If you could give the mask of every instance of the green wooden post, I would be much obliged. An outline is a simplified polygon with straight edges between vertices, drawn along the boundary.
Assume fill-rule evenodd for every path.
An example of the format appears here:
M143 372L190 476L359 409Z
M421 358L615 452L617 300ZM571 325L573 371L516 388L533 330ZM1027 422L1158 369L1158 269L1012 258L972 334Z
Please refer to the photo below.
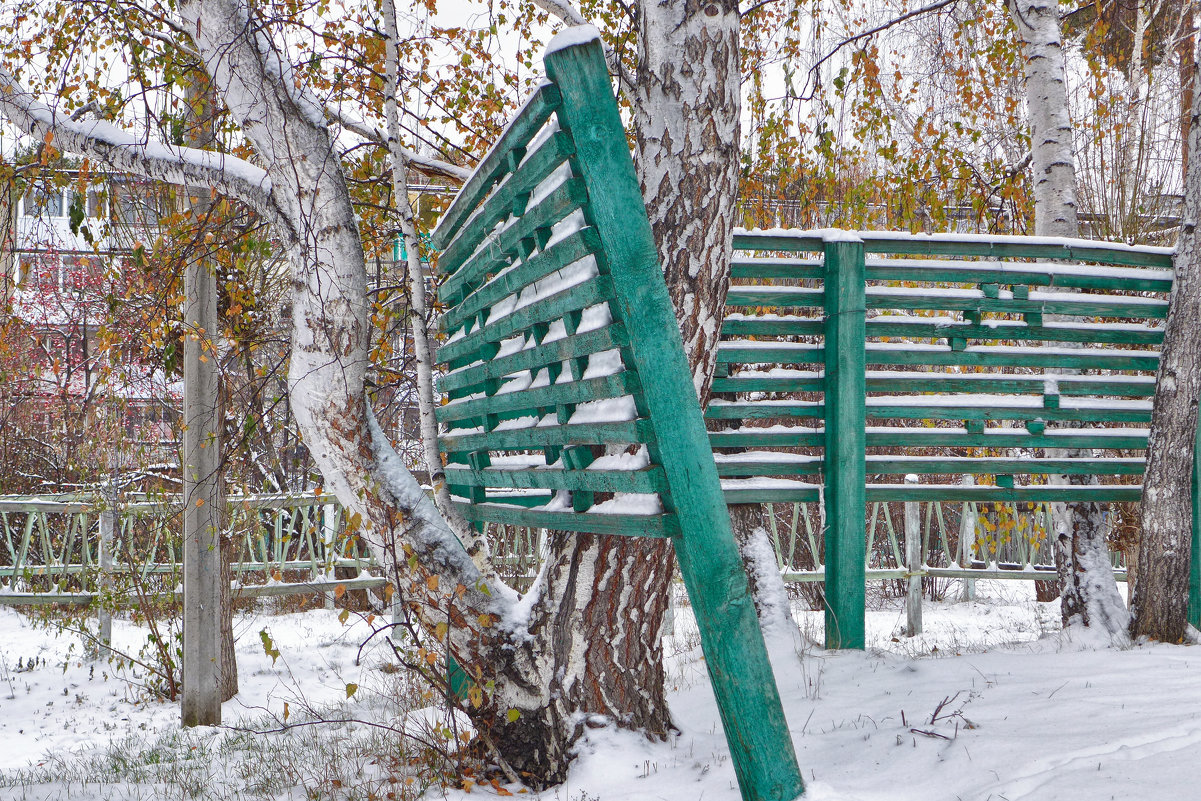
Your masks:
M824 306L825 314L825 482L824 499L826 514L825 556L826 648L865 648L865 580L866 549L864 527L866 509L865 474L865 267L863 243L855 241L832 241L825 244Z
M673 541L684 580L696 613L701 641L742 795L748 801L791 801L805 790L739 554L730 529L727 510L677 324L658 261L656 248L599 41L592 40L547 53L547 73L563 95L558 121L574 138L577 154L572 163L587 183L591 213L616 288L615 312L627 325L634 368L645 377L643 397L661 447L661 460L682 534Z
M1199 421L1198 432L1195 441L1193 474L1192 479L1192 543L1190 559L1189 588L1187 612L1188 624L1201 629L1201 421Z

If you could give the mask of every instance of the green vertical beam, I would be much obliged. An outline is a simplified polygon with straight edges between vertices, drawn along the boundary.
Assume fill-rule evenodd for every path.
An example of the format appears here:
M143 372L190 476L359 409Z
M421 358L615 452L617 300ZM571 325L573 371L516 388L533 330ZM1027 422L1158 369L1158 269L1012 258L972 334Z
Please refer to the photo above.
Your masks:
M573 162L588 186L590 210L617 291L616 312L627 327L635 370L654 379L644 381L644 401L661 447L661 460L670 491L669 504L678 517L682 535L672 540L696 616L706 661L743 798L749 801L791 801L805 790L740 557L729 526L729 518L674 312L665 286L654 241L599 41L595 39L548 52L545 60L548 74L563 94L558 121L574 138L577 155Z
M856 241L830 241L825 244L824 290L825 332L825 483L824 498L827 528L825 538L825 628L827 649L865 648L865 580L866 549L864 527L866 509L865 490L865 270L863 243Z
M1194 445L1194 459L1192 479L1192 541L1190 561L1187 614L1188 623L1194 627L1201 628L1201 419L1199 419L1197 433Z

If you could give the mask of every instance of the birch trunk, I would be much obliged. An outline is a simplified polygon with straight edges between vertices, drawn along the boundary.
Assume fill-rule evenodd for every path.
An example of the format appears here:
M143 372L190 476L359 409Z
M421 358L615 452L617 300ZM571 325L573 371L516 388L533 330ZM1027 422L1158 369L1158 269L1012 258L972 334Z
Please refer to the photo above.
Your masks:
M1023 43L1026 92L1031 135L1033 186L1035 205L1035 233L1039 236L1075 237L1079 235L1075 169L1058 4L1052 0L1008 0L1008 6ZM1054 549L1060 582L1061 609L1064 626L1077 621L1085 626L1097 625L1113 637L1124 638L1128 618L1109 563L1104 516L1098 504L1073 503L1053 505L1052 515L1056 539ZM1058 485L1093 484L1098 480L1090 476L1050 476L1050 483ZM1087 456L1086 451L1048 450L1046 455L1055 458Z
M1185 188L1183 221L1174 259L1175 272L1156 383L1143 494L1142 531L1139 554L1139 578L1132 598L1130 634L1175 643L1184 640L1188 602L1189 567L1192 550L1192 473L1201 386L1201 246L1198 241L1197 221L1201 210L1201 159L1191 158ZM1189 130L1189 152L1196 154L1201 146L1201 93L1194 93Z

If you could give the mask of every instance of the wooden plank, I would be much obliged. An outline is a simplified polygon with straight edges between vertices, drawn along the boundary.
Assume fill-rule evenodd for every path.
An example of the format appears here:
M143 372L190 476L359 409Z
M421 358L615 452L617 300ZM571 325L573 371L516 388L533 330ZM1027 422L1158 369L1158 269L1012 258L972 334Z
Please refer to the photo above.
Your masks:
M617 315L629 328L632 358L639 373L656 378L646 386L643 399L655 428L670 494L665 500L678 516L681 535L673 539L678 562L696 614L703 650L743 798L747 801L792 801L805 790L737 547L730 530L729 520L673 309L662 276L655 245L599 40L551 51L545 58L548 74L565 97L559 120L575 139L578 154L574 163L589 187L590 207L617 290Z
M1141 475L1145 468L1145 458L1096 457L1069 459L982 457L868 455L865 464L867 474L915 474L956 475L971 474L994 475L998 474L1033 475L1065 474L1078 475ZM718 456L718 470L721 477L814 475L821 471L821 457L790 454L763 453L771 458L755 459L756 451L740 453L735 461L724 461Z
M1066 502L1072 500L1091 502L1125 502L1138 501L1141 496L1141 485L1133 484L1092 485L1084 486L1062 486L1034 485L1009 487L987 486L939 485L869 484L866 491L868 502L892 501L999 502Z
M1049 380L1055 382L1061 395L1066 397L1099 396L1141 398L1154 396L1154 376L1088 376L1052 374L1044 375L1020 375L1000 373L953 374L949 373L868 371L865 390L870 393L960 393L987 392L991 394L1025 394L1042 395ZM744 393L755 392L821 392L822 373L796 371L796 374L754 375L739 374L714 380L714 392Z
M508 154L518 148L523 148L549 119L561 100L558 90L551 83L542 83L536 90L490 150L478 164L472 175L464 184L447 210L442 216L431 238L432 247L439 250L443 249L491 189L508 171Z
M1167 300L1130 297L1080 294L1073 297L1064 292L1064 298L989 298L974 290L951 290L923 287L918 290L901 287L872 287L865 290L867 308L916 311L954 311L999 314L1021 314L1040 313L1087 317L1153 319L1164 319L1167 312ZM765 286L753 287L737 286L730 289L726 302L727 307L786 308L814 308L822 306L823 289Z
M827 324L825 358L826 391L823 410L825 418L826 600L825 624L826 648L865 649L865 541L863 529L866 512L865 485L865 317L864 249L860 242L838 241L825 245L825 311Z
M623 536L648 537L679 537L679 527L673 515L627 515L550 511L523 508L494 502L477 504L455 502L455 506L470 523L490 522L562 531Z
M1077 342L1090 344L1143 345L1160 345L1163 339L1163 329L1134 324L1122 327L1105 324L1085 323L1057 323L1049 325L1032 325L1024 321L1011 320L988 320L986 324L976 325L966 321L957 321L952 323L923 321L919 318L903 321L893 318L885 317L867 321L867 336L872 339L889 338L944 339L954 337L985 342L1007 341L1058 342ZM749 334L764 335L752 330ZM742 332L730 331L731 335Z
M954 428L898 427L868 427L865 444L868 448L897 447L936 448L1044 448L1142 450L1146 448L1148 432L1143 428L1070 429L1048 430L1041 434L1034 434L1021 429L987 429L980 433L970 433L962 427ZM751 448L822 447L824 443L824 428L774 426L770 428L749 427L709 433L713 448Z
M472 469L456 465L446 465L447 484L458 486L478 486L507 489L534 489L573 490L593 492L607 492L658 493L664 490L664 481L662 469L656 466L639 470L574 470L549 468L516 470L499 468Z
M1019 285L1108 291L1169 292L1174 277L1170 270L1111 267L1099 274L1075 265L958 261L924 262L906 259L868 260L866 272L868 281L903 281L919 283L943 283Z

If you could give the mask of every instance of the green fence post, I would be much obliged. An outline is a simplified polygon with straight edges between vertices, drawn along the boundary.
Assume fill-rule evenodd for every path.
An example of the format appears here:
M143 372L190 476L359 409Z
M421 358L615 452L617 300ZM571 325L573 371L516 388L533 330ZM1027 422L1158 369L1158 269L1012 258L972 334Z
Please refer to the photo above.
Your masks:
M1189 587L1187 614L1188 624L1201 629L1201 420L1199 420L1198 430L1194 445L1194 462L1192 480L1192 542L1190 560Z
M826 241L824 254L825 368L825 479L824 500L826 512L825 558L826 648L865 648L865 606L866 550L864 527L866 508L865 477L865 265L862 241Z
M660 459L670 490L664 497L679 520L681 535L672 540L695 613L703 649L743 799L747 801L793 801L804 789L792 742L727 511L702 414L685 357L682 340L658 260L657 252L599 40L591 39L546 53L547 73L563 94L558 123L573 136L577 153L571 163L587 183L590 212L615 286L614 312L626 323L635 370L644 377L643 397L660 446Z

